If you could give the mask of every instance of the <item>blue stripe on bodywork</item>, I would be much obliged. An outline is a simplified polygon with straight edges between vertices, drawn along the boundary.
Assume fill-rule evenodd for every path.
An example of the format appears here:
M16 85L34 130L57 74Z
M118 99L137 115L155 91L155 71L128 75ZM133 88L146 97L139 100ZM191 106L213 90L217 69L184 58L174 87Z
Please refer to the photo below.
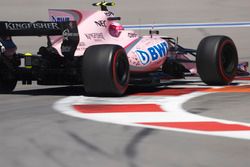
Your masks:
M142 37L140 37L137 39L132 43L128 46L127 46L125 50L126 50L126 54L127 53L140 41L141 41Z

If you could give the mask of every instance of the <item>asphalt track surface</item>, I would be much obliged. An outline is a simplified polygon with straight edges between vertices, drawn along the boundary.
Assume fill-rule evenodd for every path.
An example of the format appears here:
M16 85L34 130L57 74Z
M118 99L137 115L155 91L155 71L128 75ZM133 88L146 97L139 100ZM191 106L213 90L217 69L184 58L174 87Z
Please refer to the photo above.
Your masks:
M83 166L92 167L103 166L118 167L171 166L175 167L190 166L206 167L211 166L233 167L238 166L244 167L249 166L250 145L249 140L244 140L212 136L199 135L193 134L117 125L97 122L76 118L61 114L52 108L55 102L68 96L79 96L84 93L81 87L53 87L31 86L25 87L20 84L12 95L0 95L0 166L7 167L68 167ZM114 10L117 14L123 17L123 24L153 23L208 22L241 21L250 21L250 2L243 0L236 1L230 0L226 1L208 0L200 1L196 0L184 1L168 0L146 1L132 1L117 1L118 5ZM185 109L194 113L211 117L250 123L250 112L249 107L250 97L249 93L218 93L203 96L192 100L184 105ZM41 1L27 0L10 0L1 2L0 15L1 20L25 20L30 21L47 20L47 8L59 8L94 9L88 5L93 1L85 0L76 0L68 1L56 0L52 1L46 0ZM166 30L161 33L173 36L179 36L180 44L195 48L202 37L215 34L224 34L232 37L238 47L240 60L250 61L249 33L250 28L229 28L225 29L204 29L182 30ZM16 38L20 52L29 51L35 52L44 41L40 39L27 38Z

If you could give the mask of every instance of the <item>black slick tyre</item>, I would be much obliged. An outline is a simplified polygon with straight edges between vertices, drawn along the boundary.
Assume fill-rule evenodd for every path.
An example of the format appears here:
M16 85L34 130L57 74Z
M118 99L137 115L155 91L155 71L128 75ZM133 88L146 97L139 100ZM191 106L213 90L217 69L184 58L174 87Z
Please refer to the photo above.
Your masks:
M197 50L197 55L196 59L197 71L200 76L201 80L208 85L226 85L230 84L235 77L237 70L238 60L238 56L236 47L233 41L229 37L225 36L208 36L203 39L200 43Z
M7 72L6 70L5 74L3 71L0 71L0 94L8 94L12 92L15 88L17 83L17 81L11 72Z
M103 45L94 45L87 48L85 52L83 57L82 68L82 74L85 90L88 95L97 96L120 96L124 94L127 89L129 81L129 65L127 56L125 50L121 46L117 45L112 45L107 44Z

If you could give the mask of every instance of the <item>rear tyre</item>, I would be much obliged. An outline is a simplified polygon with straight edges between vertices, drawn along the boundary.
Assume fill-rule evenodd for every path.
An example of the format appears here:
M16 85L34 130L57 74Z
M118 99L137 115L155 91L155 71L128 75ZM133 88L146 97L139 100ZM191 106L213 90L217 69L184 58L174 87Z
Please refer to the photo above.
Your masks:
M85 52L83 57L82 68L82 72L85 90L88 95L101 96L120 96L124 94L127 89L129 81L129 65L126 53L124 49L120 46L116 45L94 45L87 48Z
M0 80L0 94L8 94L13 93L11 92L15 89L17 82L16 80L12 80L4 81Z
M16 80L14 75L10 72L6 71L6 72L1 69L0 70L0 94L8 94L12 92L15 88L17 83L17 80Z
M226 85L232 82L236 74L238 62L238 57L237 50L233 41L229 37L225 36L208 36L203 39L200 43L197 50L197 55L196 59L197 71L200 76L201 80L208 85Z

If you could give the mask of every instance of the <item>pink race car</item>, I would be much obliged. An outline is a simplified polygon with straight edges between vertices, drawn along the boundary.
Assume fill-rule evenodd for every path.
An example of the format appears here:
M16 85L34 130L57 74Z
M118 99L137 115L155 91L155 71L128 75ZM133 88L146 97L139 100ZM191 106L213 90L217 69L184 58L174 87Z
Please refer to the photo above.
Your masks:
M159 84L162 79L184 78L187 75L199 75L202 81L209 85L226 85L232 82L237 73L246 74L247 63L238 65L238 57L236 48L233 41L229 37L223 36L210 36L203 39L200 43L197 50L193 49L188 49L178 45L177 40L169 37L160 36L158 31L151 30L148 36L139 36L136 32L127 30L119 23L120 17L116 17L111 11L108 11L107 6L113 6L115 3L103 2L99 2L92 5L101 7L101 11L49 10L50 22L0 22L0 46L1 50L0 61L0 93L10 93L15 88L17 81L22 81L23 84L30 84L34 81L41 85L84 85L85 90L88 95L101 96L120 96L125 93L129 85L149 85ZM40 48L37 55L33 55L29 53L23 54L17 54L15 45L10 36L47 36L48 42L48 46ZM21 65L21 59L24 59L24 65Z

